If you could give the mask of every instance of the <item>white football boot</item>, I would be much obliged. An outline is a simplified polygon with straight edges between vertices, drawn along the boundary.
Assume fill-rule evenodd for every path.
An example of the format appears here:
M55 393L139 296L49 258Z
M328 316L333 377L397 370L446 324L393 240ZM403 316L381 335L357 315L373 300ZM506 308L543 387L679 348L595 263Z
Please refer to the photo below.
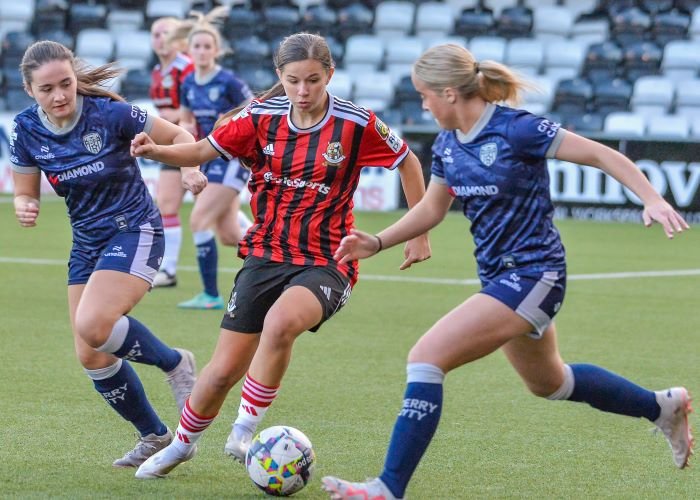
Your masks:
M155 479L164 477L178 465L191 459L197 453L197 445L192 445L184 455L173 443L150 457L140 465L134 476L139 479Z
M654 423L667 439L672 451L675 465L681 469L687 466L690 457L693 453L694 440L687 416L692 412L691 398L687 390L682 387L675 387L665 390L656 392L656 399L661 409L660 415Z
M322 489L329 493L331 500L404 500L395 497L385 484L378 478L372 479L365 482L351 482L330 476L322 477Z
M234 424L232 430L227 439L224 449L225 454L244 464L245 465L246 456L252 442L253 432L243 425L238 424Z

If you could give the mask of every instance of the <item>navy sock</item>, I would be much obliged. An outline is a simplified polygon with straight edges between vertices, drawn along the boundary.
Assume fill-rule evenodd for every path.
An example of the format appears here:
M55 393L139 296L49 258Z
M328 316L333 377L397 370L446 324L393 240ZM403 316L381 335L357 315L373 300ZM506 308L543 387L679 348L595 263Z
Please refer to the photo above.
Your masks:
M197 259L205 293L213 297L219 296L217 280L218 253L216 241L214 234L210 231L196 232L194 236L197 253Z
M128 362L120 359L117 363L109 367L96 370L85 370L92 380L95 388L115 411L126 420L132 423L142 436L150 434L162 435L166 433L167 429L165 425L158 417L147 398L139 377Z
M653 422L660 416L660 408L657 402L655 393L639 386L622 377L597 366L588 364L571 364L574 380L574 389L568 400L587 403L593 407L603 411L635 417L643 417Z
M159 339L144 325L132 317L122 316L115 324L111 334L106 343L96 350L103 352L108 352L120 358L148 365L154 365L167 372L175 368L181 359L180 353L168 346Z
M443 395L443 372L436 366L424 363L409 363L408 368L408 384L404 395L403 406L396 420L384 465L384 469L380 477L382 481L397 498L402 498L412 475L430 443L440 420Z

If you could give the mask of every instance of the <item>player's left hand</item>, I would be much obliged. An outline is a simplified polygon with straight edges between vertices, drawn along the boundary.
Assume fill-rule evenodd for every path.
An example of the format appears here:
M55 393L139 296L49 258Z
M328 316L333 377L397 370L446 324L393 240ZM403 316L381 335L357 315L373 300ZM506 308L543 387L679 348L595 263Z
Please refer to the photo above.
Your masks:
M675 232L679 233L690 228L688 224L680 214L674 210L672 206L660 197L659 200L645 206L642 216L644 224L647 228L655 222L660 223L663 227L665 233L669 239L673 238Z
M195 195L199 194L206 186L208 182L206 175L196 168L188 169L183 168L181 173L182 177L182 184L185 189L190 191Z
M408 269L414 263L425 261L431 257L431 249L429 239L426 233L406 242L404 249L404 254L405 260L399 268L401 270Z

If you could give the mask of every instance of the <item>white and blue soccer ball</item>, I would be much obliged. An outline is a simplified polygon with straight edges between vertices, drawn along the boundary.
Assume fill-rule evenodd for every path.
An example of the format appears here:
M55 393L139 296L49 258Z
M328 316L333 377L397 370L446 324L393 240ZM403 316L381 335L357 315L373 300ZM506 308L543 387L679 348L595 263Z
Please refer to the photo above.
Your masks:
M288 426L274 426L263 430L253 439L246 456L246 467L249 475L254 484L267 494L274 496L286 496L294 494L303 488L309 481L313 472L315 461L315 454L310 441L307 436L298 429Z

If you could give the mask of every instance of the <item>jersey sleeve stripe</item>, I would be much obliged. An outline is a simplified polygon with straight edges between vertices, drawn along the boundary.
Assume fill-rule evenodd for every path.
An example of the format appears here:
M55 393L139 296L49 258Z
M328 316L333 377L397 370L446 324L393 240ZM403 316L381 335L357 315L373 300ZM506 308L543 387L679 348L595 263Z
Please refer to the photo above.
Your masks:
M232 160L234 157L228 153L225 149L220 146L213 137L214 136L210 135L206 138L218 153L227 160Z
M407 146L403 153L399 156L396 159L389 169L393 170L398 167L399 164L405 159L408 154L410 150Z
M566 133L566 130L560 127L545 154L546 158L555 158L557 152L563 140Z
M153 116L149 113L146 117L146 122L145 122L143 131L147 134L150 134L151 131L155 120Z

